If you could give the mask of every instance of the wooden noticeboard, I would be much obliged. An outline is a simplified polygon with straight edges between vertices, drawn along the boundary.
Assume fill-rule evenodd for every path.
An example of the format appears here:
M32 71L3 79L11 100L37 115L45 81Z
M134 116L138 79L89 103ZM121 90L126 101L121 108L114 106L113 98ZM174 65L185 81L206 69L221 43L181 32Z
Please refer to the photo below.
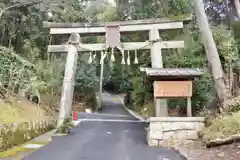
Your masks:
M164 98L185 97L191 97L192 95L192 81L155 81L154 88L154 96L160 98Z

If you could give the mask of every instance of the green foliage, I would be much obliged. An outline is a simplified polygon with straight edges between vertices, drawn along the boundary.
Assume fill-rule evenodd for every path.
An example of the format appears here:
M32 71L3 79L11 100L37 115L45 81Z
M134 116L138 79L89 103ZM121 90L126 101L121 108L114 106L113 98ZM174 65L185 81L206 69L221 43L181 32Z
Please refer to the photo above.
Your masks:
M133 19L153 18L167 17L171 15L177 15L182 14L189 13L191 5L191 1L189 0L166 0L162 1L158 0L152 0L144 1L146 0L141 0L133 3L132 6L134 8L134 12L132 13Z
M56 133L64 134L68 134L70 131L74 126L73 122L72 121L70 117L69 119L65 119L62 125L57 129Z
M193 86L193 90L192 103L196 112L199 112L203 110L207 102L212 101L214 97L213 92L213 84L211 74L207 71L205 71L202 77L194 81Z
M65 62L65 56L59 55L61 56L52 55L50 58L47 53L47 46L49 43L49 35L48 30L44 30L42 22L45 21L68 22L74 22L85 21L86 18L83 14L83 8L77 0L73 0L73 3L70 2L66 4L71 6L65 6L57 5L51 8L53 15L52 17L47 17L47 14L41 11L38 6L22 7L6 11L1 18L0 25L2 26L0 29L0 43L2 46L0 49L1 58L0 81L1 92L5 93L12 96L19 95L23 96L27 94L37 96L41 103L41 96L46 95L60 95L64 72ZM90 70L87 69L90 65L80 63L77 70L76 87L76 92L85 93L85 99L90 100L94 102L92 97L96 91L98 79L95 75L95 66L92 66ZM3 7L12 5L11 2L5 1L0 5ZM61 43L59 40L53 39L57 43Z
M225 67L223 68L227 68L230 65L234 68L238 67L240 63L239 60L238 44L236 40L234 39L233 34L233 33L225 28L221 27L213 27L214 39L217 45L219 52L222 64Z
M239 112L240 110L240 96L239 96L237 97L236 97L228 102L229 107L227 108L229 109L228 112L231 113Z
M48 37L45 30L42 27L42 21L48 18L35 6L32 7L22 7L11 10L6 11L1 18L0 25L2 25L0 32L1 43L0 52L1 56L0 60L1 62L0 76L1 92L5 92L9 97L9 95L14 96L16 95L25 96L25 94L35 95L41 100L40 96L47 93L54 94L59 94L59 86L61 85L62 73L63 69L61 65L65 62L56 60L54 62L50 62L46 60L46 50L48 42ZM11 2L4 1L6 6L12 6ZM6 49L10 47L12 49Z
M108 1L102 0L96 0L98 1L94 1L88 6L84 9L84 15L85 17L89 17L91 20L92 21L107 21L116 20L117 18L116 7L113 7Z
M97 88L99 79L96 75L96 65L92 64L88 64L86 62L82 62L77 65L76 81L76 90L80 92L86 91L84 92L88 93L86 92L91 92Z
M80 100L81 101L86 102L87 105L92 107L94 109L96 106L96 101L95 92L98 92L99 84L99 78L96 74L96 68L97 64L93 63L92 64L88 64L83 60L81 60L78 64L77 68L76 77L75 89L76 99Z
M9 94L18 94L22 91L41 97L41 95L46 94L59 95L61 91L61 87L64 69L64 56L60 55L51 57L59 57L46 60L46 47L49 42L48 32L42 28L42 21L46 20L58 22L87 22L119 20L154 18L170 17L170 19L175 19L172 17L184 17L191 12L192 1L188 0L166 0L162 1L158 0L140 0L132 2L126 1L116 1L117 5L115 8L106 2L101 0L96 1L86 8L81 5L77 0L73 0L68 3L69 7L59 5L52 8L53 17L46 17L46 13L41 12L37 7L24 7L6 12L0 24L2 27L0 30L0 42L3 46L12 48L9 52L6 48L0 49L2 56L0 60L4 66L0 70L1 86ZM163 51L164 67L178 67L203 68L205 74L201 78L194 81L193 105L197 110L201 110L204 106L206 102L212 99L212 81L211 76L208 72L204 48L201 42L195 16L190 24L185 25L183 31L175 30L161 32L161 37L164 40L185 40L185 49L171 49ZM140 64L128 66L120 64L121 56L117 54L115 64L106 64L104 72L104 86L111 86L112 90L118 93L129 93L132 104L141 110L143 106L152 101L153 94L152 83L140 72L138 67L150 67L151 63L149 51L139 51L139 58ZM77 70L75 92L83 99L90 102L94 102L95 92L98 91L98 85L99 79L96 73L99 68L99 64L87 64L82 55ZM232 33L223 28L216 26L213 31L223 66L227 66L231 65L235 69L240 66L238 54L238 45L233 38ZM148 33L137 33L130 36L122 35L122 41L144 41L148 40ZM104 39L100 37L82 38L89 43L97 42ZM184 101L170 101L169 105L172 106L180 105L182 107L186 105ZM0 7L10 6L10 2L4 1ZM58 44L62 42L58 37L52 40ZM13 54L4 54L11 52Z
M1 62L0 75L1 89L5 92L6 90L8 96L12 96L17 95L19 96L27 94L34 95L40 98L42 94L50 93L51 95L53 90L58 91L58 89L61 84L62 74L63 69L62 62L64 61L57 61L50 63L47 61L42 60L37 62L33 64L24 58L21 57L13 51L4 47L0 47L0 52L1 56L0 61ZM48 66L48 68L45 67Z
M164 67L177 68L199 68L203 69L204 75L198 79L194 80L194 84L192 102L195 111L198 112L202 110L207 103L213 99L213 84L211 75L208 70L208 64L204 48L201 41L198 28L195 17L194 16L192 22L184 27L183 31L175 30L161 32L161 37L165 40L185 40L185 49L173 49L163 50L163 57ZM152 83L140 72L138 67L134 65L129 66L117 65L113 65L109 75L113 76L106 80L105 84L112 83L113 88L117 88L118 92L124 92L130 95L130 101L135 109L140 110L145 105L152 101L153 94ZM120 3L118 10L119 13L118 20L125 20L128 18L122 13L132 7L134 11L133 13L127 12L130 17L134 19L170 17L183 14L185 15L190 12L191 5L191 1L186 0L164 1L138 1L128 5L127 2ZM224 66L231 64L235 66L239 66L238 51L231 32L226 30L226 28L221 28L219 25L213 28L214 37L217 43L217 46L222 58L221 60ZM151 63L149 53L145 51L139 53L140 64L137 66L146 67L150 67ZM144 34L135 34L131 37L124 36L122 40L129 41L145 41L148 37ZM169 100L169 107L175 107L178 106L186 108L186 102L183 100ZM120 91L120 86L125 89Z
M201 137L202 135L204 141L215 140L218 138L225 138L229 136L236 135L238 135L240 132L240 112L236 112L231 115L222 115L212 120L212 121L211 125L205 128L204 129L201 134Z

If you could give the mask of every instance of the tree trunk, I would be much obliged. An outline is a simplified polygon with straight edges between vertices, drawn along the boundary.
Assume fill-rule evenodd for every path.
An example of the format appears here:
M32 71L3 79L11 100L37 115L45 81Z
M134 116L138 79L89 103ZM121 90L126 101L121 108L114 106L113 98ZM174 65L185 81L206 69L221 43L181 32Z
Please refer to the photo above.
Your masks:
M195 8L197 20L202 36L202 38L206 53L208 61L208 62L210 65L212 76L213 76L214 84L215 89L220 103L223 107L225 107L225 103L228 98L228 94L224 81L224 76L223 71L218 52L215 42L213 38L212 32L210 28L206 14L204 9L204 5L202 0L195 0Z
M226 7L225 8L225 13L227 17L227 24L229 28L228 29L232 28L231 27L232 20L233 22L234 20L234 12L232 8L232 4L231 2L229 6L229 0L225 0L224 3Z
M240 71L236 71L234 78L234 82L235 96L240 96Z
M236 9L238 18L240 18L240 4L239 0L234 0L234 4Z

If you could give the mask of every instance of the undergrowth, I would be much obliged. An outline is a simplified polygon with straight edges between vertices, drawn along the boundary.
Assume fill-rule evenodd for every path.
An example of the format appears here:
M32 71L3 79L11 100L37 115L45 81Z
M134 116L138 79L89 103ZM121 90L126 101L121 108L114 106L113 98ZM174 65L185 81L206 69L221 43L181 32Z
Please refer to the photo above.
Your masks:
M204 141L214 140L220 138L225 138L232 135L239 134L240 134L240 111L238 112L226 115L223 115L219 116L212 120L211 125L208 125L210 126L204 128L201 134L203 137Z
M18 145L22 144L27 141L36 137L54 128L55 122L53 121L51 122L29 122L17 124L18 123L5 124L1 124L0 127L0 152L6 151L8 149Z
M64 134L68 134L70 131L74 126L73 122L72 122L71 118L67 118L69 119L65 119L62 125L57 129L56 133Z
M203 138L204 141L214 140L220 138L225 138L232 135L240 134L240 97L236 97L228 102L228 112L227 112L224 114L222 114L214 118L213 117L209 120L204 129L200 134Z

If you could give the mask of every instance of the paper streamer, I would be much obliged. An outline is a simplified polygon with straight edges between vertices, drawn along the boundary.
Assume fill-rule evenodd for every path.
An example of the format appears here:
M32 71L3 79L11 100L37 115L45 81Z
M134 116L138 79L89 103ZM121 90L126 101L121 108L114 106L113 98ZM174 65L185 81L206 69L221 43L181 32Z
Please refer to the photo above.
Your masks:
M130 51L128 51L127 54L128 54L127 63L129 66L131 64L130 55Z
M115 62L114 52L114 48L111 48L111 61L114 62Z
M91 51L90 53L90 57L89 55L88 63L91 64L93 60L92 53Z
M134 64L138 64L139 62L138 61L137 50L135 50L135 57Z
M124 50L121 50L122 55L122 59L121 64L126 64L125 61L125 55Z
M102 50L101 55L100 64L104 63L105 58L107 54L107 52L104 53Z

